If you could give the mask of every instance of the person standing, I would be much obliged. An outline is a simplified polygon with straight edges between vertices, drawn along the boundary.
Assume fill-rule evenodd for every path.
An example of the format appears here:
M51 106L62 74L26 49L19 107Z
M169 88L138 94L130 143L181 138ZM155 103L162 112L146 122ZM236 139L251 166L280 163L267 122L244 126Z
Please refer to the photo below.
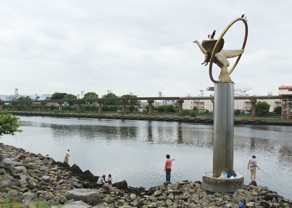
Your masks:
M68 148L65 155L65 162L68 166L69 164L70 151Z
M248 169L250 170L250 177L251 181L256 181L256 171L257 165L256 156L254 155L252 155L252 158L248 161L247 168Z
M171 159L169 154L167 154L166 157L165 165L164 170L166 173L166 183L170 183L171 175L172 163L174 160L175 159Z

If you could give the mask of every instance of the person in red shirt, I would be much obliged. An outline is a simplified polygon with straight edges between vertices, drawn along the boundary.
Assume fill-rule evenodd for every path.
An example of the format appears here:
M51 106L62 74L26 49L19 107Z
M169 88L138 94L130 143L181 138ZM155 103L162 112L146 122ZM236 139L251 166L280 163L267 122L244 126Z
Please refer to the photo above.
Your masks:
M170 183L171 173L172 163L174 160L175 159L170 159L170 155L168 153L166 156L166 160L164 170L166 173L166 183Z

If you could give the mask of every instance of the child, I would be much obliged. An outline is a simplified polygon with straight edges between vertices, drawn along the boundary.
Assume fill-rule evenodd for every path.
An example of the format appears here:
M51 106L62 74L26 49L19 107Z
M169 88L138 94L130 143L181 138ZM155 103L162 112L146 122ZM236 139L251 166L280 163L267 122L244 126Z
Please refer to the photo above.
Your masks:
M174 160L175 159L171 159L169 154L166 155L166 160L164 170L166 173L166 183L170 183L171 173L172 163Z
M110 187L112 184L112 177L110 173L108 176L108 181L107 182Z

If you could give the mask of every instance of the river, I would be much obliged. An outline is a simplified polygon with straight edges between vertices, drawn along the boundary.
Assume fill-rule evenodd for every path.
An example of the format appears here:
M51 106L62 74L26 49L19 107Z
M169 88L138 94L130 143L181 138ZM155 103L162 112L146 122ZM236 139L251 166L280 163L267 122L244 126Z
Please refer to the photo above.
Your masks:
M164 165L166 153L174 158L171 182L182 180L202 181L202 173L212 171L213 166L212 125L205 125L175 122L122 120L83 118L30 117L20 116L21 126L22 131L13 135L5 135L0 139L2 143L15 146L37 154L48 155L58 161L63 161L66 149L71 149L70 164L76 163L83 171L89 170L95 175L112 174L113 182L126 180L130 186L138 187L142 186L146 188L162 184L165 180ZM257 172L257 185L265 186L288 199L292 199L292 133L292 127L284 126L241 125L234 128L234 171L244 175L245 185L250 182L249 173L247 169L247 162L255 153L260 168Z

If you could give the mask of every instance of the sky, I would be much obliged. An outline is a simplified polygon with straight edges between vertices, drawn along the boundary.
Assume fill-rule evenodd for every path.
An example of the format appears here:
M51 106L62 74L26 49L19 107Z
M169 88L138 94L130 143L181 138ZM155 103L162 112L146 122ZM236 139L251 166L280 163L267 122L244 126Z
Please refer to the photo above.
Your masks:
M248 0L244 1L224 0L219 1L215 0L119 0L52 0L48 1L32 0L1 0L0 5L0 95L11 95L17 87L20 95L51 94L58 92L79 95L83 92L96 92L100 97L110 91L118 96L131 93L140 97L157 96L160 91L164 97L178 96L182 97L203 95L207 96L211 93L205 90L214 84L209 78L208 66L201 65L205 57L193 40L203 41L215 28L216 32L215 39L219 37L228 24L243 14L248 18L248 38L244 53L235 69L231 75L236 90L243 91L250 95L265 95L269 94L278 95L278 87L283 85L292 86L292 53L290 49L292 45L292 28L290 20L292 19L292 0L275 1L269 0ZM240 49L244 38L244 26L243 22L236 22L224 36L225 43L224 49ZM213 64L213 77L217 80L220 69ZM237 58L229 59L231 66Z

